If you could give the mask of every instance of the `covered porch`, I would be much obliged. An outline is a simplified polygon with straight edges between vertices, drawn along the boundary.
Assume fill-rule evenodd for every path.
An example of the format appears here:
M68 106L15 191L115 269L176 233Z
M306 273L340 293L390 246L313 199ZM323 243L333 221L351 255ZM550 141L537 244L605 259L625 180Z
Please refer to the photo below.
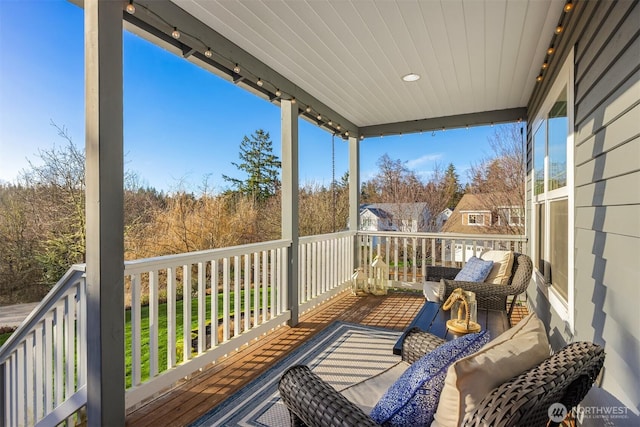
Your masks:
M382 252L398 266L388 278L397 285L422 282L426 267L454 262L445 242L475 240L473 236L383 233L386 245L375 245L366 233L359 232L359 155L364 138L526 120L526 236L482 236L491 243L527 253L535 263L534 278L528 292L529 307L544 320L554 348L578 339L604 344L608 357L601 390L614 400L595 400L593 405L618 405L639 413L637 311L626 309L637 294L638 271L630 254L637 254L640 240L637 223L640 201L627 190L639 173L626 150L607 163L608 152L638 148L638 66L638 3L633 1L411 2L341 3L182 1L119 2L88 0L81 2L85 10L87 159L87 264L71 270L61 286L5 347L1 416L17 425L64 420L86 406L88 425L151 425L151 421L183 425L222 400L222 394L240 388L274 358L286 353L336 318L403 330L424 300L418 295L398 294L357 299L346 294L355 267L369 268L373 255ZM281 107L282 145L282 237L277 241L125 263L123 244L123 183L122 32L125 28ZM544 217L536 210L539 202L534 154L534 128L559 75L568 69L568 147L567 220L567 291L559 295L547 280L548 251L539 228ZM298 118L308 120L349 142L349 231L325 236L298 236ZM142 339L140 282L149 289L149 341ZM176 326L192 324L192 310L177 311L179 285L195 301L197 329ZM158 334L159 288L166 289L168 326L165 338ZM207 343L207 310L216 314L222 308L220 338L212 332ZM61 329L47 354L40 346L56 326ZM56 382L56 391L33 385L38 376ZM122 349L130 347L132 364L128 380ZM151 403L142 404L177 383L179 388ZM50 359L30 365L34 348ZM409 74L417 74L423 86L406 87ZM126 327L124 301L131 299L131 322ZM633 221L630 232L619 229L623 221ZM191 375L226 356L209 371ZM242 371L237 368L257 359L261 361ZM205 385L182 380L190 376ZM198 338L192 352L192 331ZM613 80L612 89L599 85ZM413 264L398 262L411 256Z
M363 297L354 296L349 292L342 293L321 306L310 311L301 316L299 324L294 328L284 326L274 331L263 339L247 346L232 354L212 368L193 376L191 381L186 381L171 391L127 414L127 424L138 426L155 426L160 424L168 426L178 426L190 424L264 372L276 362L334 321L342 321L400 331L404 331L424 303L422 293L399 290L390 292L387 296L376 296L370 295ZM523 304L519 304L512 314L511 321L514 326L528 312L523 299Z

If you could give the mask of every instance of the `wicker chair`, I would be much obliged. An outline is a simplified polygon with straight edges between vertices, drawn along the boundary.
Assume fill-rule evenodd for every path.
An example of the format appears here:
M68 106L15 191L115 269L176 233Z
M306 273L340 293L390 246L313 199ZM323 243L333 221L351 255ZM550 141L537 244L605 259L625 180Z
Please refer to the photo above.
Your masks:
M457 281L453 279L461 269L453 267L445 267L431 266L427 268L427 275L426 280L431 281L443 281L445 286L441 290L441 300L445 301L452 291L457 288L475 292L478 308L507 311L507 318L510 319L516 302L516 296L526 291L531 280L533 268L531 259L526 255L518 253L514 253L514 260L511 275L509 281L506 285L497 285L490 283ZM507 310L507 299L509 296L513 297Z
M570 344L535 367L497 387L482 400L475 410L464 418L463 426L536 426L545 425L549 422L548 409L551 404L559 402L570 410L584 398L601 369L605 358L604 350L600 346L587 342L578 342ZM326 427L337 426L377 426L375 422L358 407L321 379L306 366L298 365L286 369L279 382L280 395L290 414L292 426ZM430 334L414 329L408 333L403 346L403 359L410 363L445 341Z

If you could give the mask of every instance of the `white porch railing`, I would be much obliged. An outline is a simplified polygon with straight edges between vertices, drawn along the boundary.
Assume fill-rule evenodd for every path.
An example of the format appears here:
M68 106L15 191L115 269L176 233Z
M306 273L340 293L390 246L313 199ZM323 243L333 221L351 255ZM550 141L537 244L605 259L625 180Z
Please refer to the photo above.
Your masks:
M126 327L126 351L130 352L131 365L127 367L127 390L124 403L130 408L161 391L272 329L285 323L290 317L286 292L287 276L286 262L291 241L276 241L127 262L125 266L125 280L130 286L131 320ZM166 316L166 327L160 335L160 320ZM143 295L148 295L148 303L143 304Z
M359 232L357 239L357 263L371 276L372 272L370 267L374 257L380 254L389 267L390 280L394 282L415 283L423 282L428 266L462 266L473 255L479 256L481 252L488 249L511 250L521 253L526 250L527 237L516 235L470 235L450 233L413 233L391 232Z
M298 287L299 312L303 313L323 302L345 289L349 285L354 268L354 241L355 233L351 232L336 233L305 237L299 238Z
M287 292L290 240L269 242L126 262L125 267L126 299L131 308L126 311L125 339L127 363L125 400L127 408L132 408L200 369L288 321L291 317ZM63 278L0 350L0 423L9 426L54 425L64 422L71 426L78 421L76 414L86 404L86 291L83 266L74 266ZM390 279L397 282L422 282L428 265L462 264L468 251L475 253L481 247L507 248L522 252L526 239L521 236L471 236L434 233L361 233L344 232L300 238L298 250L298 309L301 314L348 287L356 264L368 270L374 255L382 253L390 268ZM456 261L456 245L461 242L461 261Z
M86 290L84 276L84 266L76 265L70 269L0 349L0 424L8 426L40 425L56 425L72 416L86 403L86 327ZM75 420L69 419L67 423L73 425Z

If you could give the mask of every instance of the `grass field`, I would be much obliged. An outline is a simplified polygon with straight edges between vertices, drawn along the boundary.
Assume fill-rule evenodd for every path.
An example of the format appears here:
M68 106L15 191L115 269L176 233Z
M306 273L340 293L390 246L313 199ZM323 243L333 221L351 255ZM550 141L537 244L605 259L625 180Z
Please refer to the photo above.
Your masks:
M166 370L168 357L167 351L168 347L167 338L167 324L168 312L166 303L160 303L158 307L158 368L159 372ZM144 382L149 376L150 354L147 350L150 342L149 329L150 324L149 315L149 306L141 306L141 361L142 365L141 378ZM125 360L126 386L131 387L131 309L126 309L125 314ZM177 362L182 360L184 350L182 344L184 326L183 321L183 300L178 300L175 308L176 316L176 336ZM187 327L191 330L197 329L198 323L198 301L195 297L191 302L191 324ZM221 293L218 297L218 308L217 319L221 319L223 315L223 296ZM206 318L211 319L211 298L209 294L206 298ZM11 336L11 332L0 333L0 347ZM235 293L231 292L229 298L231 302L230 315L234 315L233 304ZM254 306L253 290L252 289L251 302L251 310ZM241 291L241 301L244 302L244 291ZM217 334L217 324L213 331ZM270 297L270 288L266 292ZM187 351L191 350L189 343Z
M168 347L167 336L167 304L163 303L158 306L158 368L159 372L166 370L168 357L167 351ZM150 358L150 352L145 350L149 345L150 340L149 333L149 307L144 305L141 309L141 379L143 383L149 376ZM125 310L125 357L126 387L131 386L131 310ZM181 361L183 356L182 340L184 327L183 320L183 300L176 301L176 336L177 362ZM191 321L190 330L197 329L198 323L198 300L193 298L191 309ZM209 294L206 298L206 319L210 319L211 309L211 298ZM218 313L217 318L221 319L223 314L222 295L218 295ZM233 307L234 293L230 292L231 305L229 314L234 315ZM244 301L244 291L241 291L241 301ZM251 307L253 310L253 290L251 298ZM217 327L212 329L217 333ZM189 345L187 352L191 350Z

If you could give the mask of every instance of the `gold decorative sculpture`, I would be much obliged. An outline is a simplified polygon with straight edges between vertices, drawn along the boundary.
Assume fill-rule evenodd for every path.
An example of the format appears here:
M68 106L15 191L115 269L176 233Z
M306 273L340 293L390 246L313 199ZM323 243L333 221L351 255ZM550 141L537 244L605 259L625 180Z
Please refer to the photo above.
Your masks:
M456 288L442 306L443 310L447 310L452 309L451 319L446 322L448 328L453 331L459 333L467 333L478 332L481 330L481 326L475 320L471 320L477 316L472 313L476 309L475 302L475 296L472 292L467 293L461 288ZM473 300L471 310L466 297L471 297ZM473 294L472 296L467 294Z

